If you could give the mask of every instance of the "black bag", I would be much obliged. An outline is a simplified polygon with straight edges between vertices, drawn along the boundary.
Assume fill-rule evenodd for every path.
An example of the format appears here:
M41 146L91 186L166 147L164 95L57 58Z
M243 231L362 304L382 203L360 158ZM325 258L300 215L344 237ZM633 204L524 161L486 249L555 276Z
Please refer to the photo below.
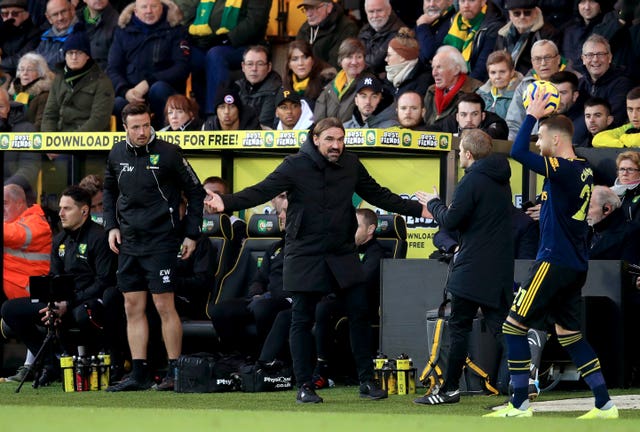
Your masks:
M240 389L240 384L237 378L237 374L241 367L244 363L244 359L240 356L224 356L214 355L207 353L199 353L190 355L183 355L179 357L176 367L176 377L174 391L180 393L204 393L236 391Z
M283 367L273 370L267 369L258 365L246 365L241 368L239 376L242 384L240 389L244 392L269 392L285 390L291 390L293 387L293 378L291 368L287 367Z

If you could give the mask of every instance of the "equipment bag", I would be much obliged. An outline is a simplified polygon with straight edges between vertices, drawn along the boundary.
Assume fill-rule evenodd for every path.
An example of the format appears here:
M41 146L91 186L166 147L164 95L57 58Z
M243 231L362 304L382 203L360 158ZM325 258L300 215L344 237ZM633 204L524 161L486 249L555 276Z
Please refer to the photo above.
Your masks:
M237 374L244 362L243 358L239 356L226 356L214 355L207 353L198 353L190 355L183 355L179 357L176 367L176 373L174 391L180 393L204 393L236 391L240 389L240 384L237 378Z
M282 367L275 370L270 370L257 365L246 365L242 367L239 374L241 382L241 390L244 392L269 392L285 390L289 390L293 388L293 376L291 368L287 367Z

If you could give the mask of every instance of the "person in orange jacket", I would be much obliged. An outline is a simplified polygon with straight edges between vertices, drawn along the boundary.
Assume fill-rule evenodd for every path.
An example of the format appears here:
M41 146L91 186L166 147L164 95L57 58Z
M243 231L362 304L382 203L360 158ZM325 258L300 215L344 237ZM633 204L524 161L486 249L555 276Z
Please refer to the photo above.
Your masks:
M29 277L48 274L50 266L50 257L52 241L52 232L49 224L46 219L42 208L37 204L28 207L24 190L16 184L4 185L4 213L3 244L4 248L3 263L3 293L9 299L29 296Z

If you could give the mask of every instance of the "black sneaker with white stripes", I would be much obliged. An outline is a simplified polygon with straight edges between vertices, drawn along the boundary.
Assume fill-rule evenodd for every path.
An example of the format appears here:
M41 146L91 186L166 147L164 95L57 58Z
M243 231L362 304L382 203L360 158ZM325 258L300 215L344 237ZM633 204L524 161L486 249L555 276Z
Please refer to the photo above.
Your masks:
M445 404L458 403L460 400L460 391L458 390L446 392L440 391L437 393L423 396L414 400L414 403L424 405L434 405Z

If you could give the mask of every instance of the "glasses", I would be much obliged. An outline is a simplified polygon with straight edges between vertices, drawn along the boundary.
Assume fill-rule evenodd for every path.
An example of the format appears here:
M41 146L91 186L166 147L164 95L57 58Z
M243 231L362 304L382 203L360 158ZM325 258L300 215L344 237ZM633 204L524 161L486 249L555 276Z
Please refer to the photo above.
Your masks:
M306 12L313 13L317 11L321 8L327 5L327 3L322 3L315 6L309 5L304 5L300 7L303 13L308 13Z
M19 68L18 67L17 72L22 74L25 73L37 73L39 72L38 69L34 68Z
M16 18L26 11L23 10L14 10L10 11L2 11L0 12L0 16L3 18L10 18L8 17Z
M549 63L550 61L558 56L558 54L554 54L556 55L548 55L540 57L541 56L532 57L531 59L533 63Z
M267 62L262 61L259 61L255 62L243 62L244 65L249 68L257 67L260 68L266 67L268 64Z
M524 9L520 10L511 10L510 12L515 18L519 18L520 16L529 17L533 14L533 10L531 9Z
M86 55L83 51L77 50L69 50L65 52L65 55L71 57L79 57L85 55Z
M582 57L588 60L592 60L594 57L599 59L603 59L610 55L609 54L608 52L599 52L595 53L588 53L582 54Z
M636 172L640 172L640 169L636 168L630 168L632 167L627 168L625 167L621 167L616 170L620 173L627 174L631 174Z

